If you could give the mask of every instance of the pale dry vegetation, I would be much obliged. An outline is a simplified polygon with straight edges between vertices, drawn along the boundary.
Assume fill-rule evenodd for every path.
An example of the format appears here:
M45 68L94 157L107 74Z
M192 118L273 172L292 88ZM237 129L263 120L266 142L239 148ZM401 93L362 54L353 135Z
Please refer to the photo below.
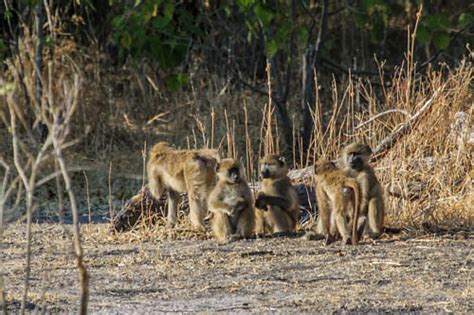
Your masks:
M125 69L115 72L99 65L101 56L89 56L67 41L57 47L55 60L44 60L48 67L42 73L43 99L35 100L37 86L32 44L26 38L19 55L0 76L1 147L0 152L3 184L0 196L1 297L6 298L7 310L17 311L21 306L59 312L77 310L78 290L75 258L81 267L82 252L78 233L75 238L75 254L71 255L69 225L43 223L65 213L66 222L75 202L62 200L72 191L78 196L79 214L90 223L81 226L85 265L91 275L91 310L98 312L171 311L326 311L346 312L353 311L455 311L472 312L472 227L474 222L473 193L474 105L472 56L467 56L454 69L442 64L417 70L409 48L405 62L387 79L381 72L379 84L349 77L319 84L326 86L325 97L317 95L313 115L315 127L310 151L302 152L296 130L293 142L293 165L304 170L292 172L295 182L308 180L305 168L322 155L335 159L343 145L356 140L367 141L375 150L374 167L386 191L387 225L404 229L400 235L386 235L376 243L366 242L357 248L321 247L321 243L292 239L258 239L218 247L209 234L193 232L183 223L173 230L164 229L160 217L154 225L142 224L129 233L110 234L109 225L90 218L114 216L115 209L147 182L143 179L144 149L157 140L167 140L181 147L218 147L224 155L242 158L252 181L257 180L256 163L264 150L284 151L270 98L244 90L217 76L197 69L191 76L188 89L173 94L161 91L159 80L145 64L140 70ZM37 137L40 122L48 126L52 139ZM62 125L60 143L53 145L55 124ZM69 169L61 164L59 148L64 150ZM297 101L289 99L294 114L300 110ZM365 295L368 286L379 288L372 296ZM25 282L30 291L22 292L23 278L32 271ZM31 263L24 265L26 244ZM37 218L38 224L22 224L26 216L29 223ZM70 113L75 96L81 99ZM81 270L83 291L87 277ZM294 130L301 125L295 114ZM74 183L66 188L69 173ZM41 212L48 208L55 209L47 215ZM75 228L80 218L74 217Z

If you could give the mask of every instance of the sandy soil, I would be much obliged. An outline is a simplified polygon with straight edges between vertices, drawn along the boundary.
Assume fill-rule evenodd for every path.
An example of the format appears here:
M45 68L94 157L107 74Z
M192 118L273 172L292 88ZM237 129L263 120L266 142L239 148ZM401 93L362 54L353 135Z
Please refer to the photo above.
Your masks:
M367 241L356 247L334 245L326 247L319 241L310 241L297 238L274 238L240 241L220 246L207 235L201 236L190 233L161 234L153 230L110 235L106 223L83 227L86 262L91 276L89 313L112 314L178 312L255 312L312 313L316 312L350 314L348 313L416 312L430 313L439 312L474 313L473 253L474 245L473 233L461 233L441 236L429 235L415 237L385 236L377 242ZM42 309L52 313L73 311L78 309L78 277L69 239L62 226L55 224L33 225L33 256L29 310ZM6 230L0 254L1 271L4 278L8 309L14 313L19 309L23 284L25 256L25 225L10 225Z

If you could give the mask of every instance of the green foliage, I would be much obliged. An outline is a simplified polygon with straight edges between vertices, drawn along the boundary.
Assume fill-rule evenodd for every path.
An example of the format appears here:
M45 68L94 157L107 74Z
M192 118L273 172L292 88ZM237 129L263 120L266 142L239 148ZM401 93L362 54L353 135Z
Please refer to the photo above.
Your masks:
M186 82L183 76L173 74L175 68L181 65L194 38L201 36L201 30L195 26L197 20L188 10L174 0L136 0L134 6L129 6L123 5L120 12L113 17L112 22L113 37L119 49L119 54L122 59L128 56L139 62L142 58L147 58L158 61L161 69L171 73L169 81L167 84L171 89L177 89Z
M7 46L6 46L4 41L1 37L0 39L0 63L5 59L7 51Z
M267 57L273 57L280 51L289 52L289 37L292 32L296 32L299 39L306 41L308 36L308 32L304 25L300 25L296 24L291 15L290 2L280 1L275 2L275 7L272 7L269 1L261 0L238 0L237 4L240 11L243 15L245 20L245 25L248 31L247 40L250 41L263 35L263 39L265 44L265 53Z
M356 24L361 28L369 31L371 40L374 43L381 41L388 26L389 19L392 13L392 10L389 6L386 1L382 0L363 0L360 4L360 8L359 8L355 17Z
M424 16L417 31L417 38L420 43L424 45L428 45L432 43L436 48L441 50L448 49L455 34L454 30L458 32L474 26L474 15L467 13L462 13L457 16L450 15L447 11L447 13L441 13ZM467 40L467 42L472 42L474 37L470 36Z

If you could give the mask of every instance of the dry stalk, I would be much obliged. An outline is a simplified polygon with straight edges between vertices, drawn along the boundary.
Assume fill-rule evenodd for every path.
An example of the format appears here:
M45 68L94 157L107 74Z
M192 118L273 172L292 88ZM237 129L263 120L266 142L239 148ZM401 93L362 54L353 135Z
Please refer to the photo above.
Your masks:
M62 132L64 132L58 116L55 116L52 132L53 136L53 143L56 155L56 159L59 165L70 201L71 210L73 218L73 225L74 247L79 273L81 295L80 302L80 314L87 314L87 309L89 294L89 276L83 260L83 252L80 237L79 218L76 199L72 186L71 180L67 171L66 163L63 156L61 146Z
M91 222L91 218L92 214L91 207L90 194L89 183L87 175L88 174L84 171L83 173L86 185L87 204L88 208L88 217L89 227L90 229Z
M17 126L16 121L18 109L18 104L13 100L13 96L10 94L7 98L8 106L10 114L10 127L12 131L12 140L14 164L26 190L27 235L26 256L25 276L23 293L20 313L24 314L25 312L29 288L29 282L31 270L31 240L32 234L31 230L32 216L35 208L34 201L34 193L36 185L36 179L38 168L51 144L52 144L52 139L49 134L47 138L31 164L31 169L28 177L27 173L20 160L19 145L20 141L17 131Z
M274 110L272 102L272 96L271 73L271 64L267 61L266 70L267 75L268 97L268 103L264 109L264 122L265 134L263 147L264 149L264 154L271 154L275 153L275 148L273 136L273 124L272 119Z
M115 215L114 207L113 206L112 187L111 179L112 167L112 162L109 163L108 182L108 198L109 208L110 220L112 221Z
M246 164L247 178L249 179L253 179L254 170L254 166L253 162L254 158L254 153L252 147L252 141L249 130L248 113L246 101L243 106L244 112L244 120L245 136L245 140Z

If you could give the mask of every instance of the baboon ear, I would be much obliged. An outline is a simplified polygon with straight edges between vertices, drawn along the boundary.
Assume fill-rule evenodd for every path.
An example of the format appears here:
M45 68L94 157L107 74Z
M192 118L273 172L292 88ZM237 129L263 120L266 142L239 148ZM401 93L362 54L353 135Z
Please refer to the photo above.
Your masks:
M370 155L374 154L373 153L373 151L370 146L367 146L369 156Z
M286 164L286 162L285 157L281 156L278 158L278 160L279 162L282 167Z

